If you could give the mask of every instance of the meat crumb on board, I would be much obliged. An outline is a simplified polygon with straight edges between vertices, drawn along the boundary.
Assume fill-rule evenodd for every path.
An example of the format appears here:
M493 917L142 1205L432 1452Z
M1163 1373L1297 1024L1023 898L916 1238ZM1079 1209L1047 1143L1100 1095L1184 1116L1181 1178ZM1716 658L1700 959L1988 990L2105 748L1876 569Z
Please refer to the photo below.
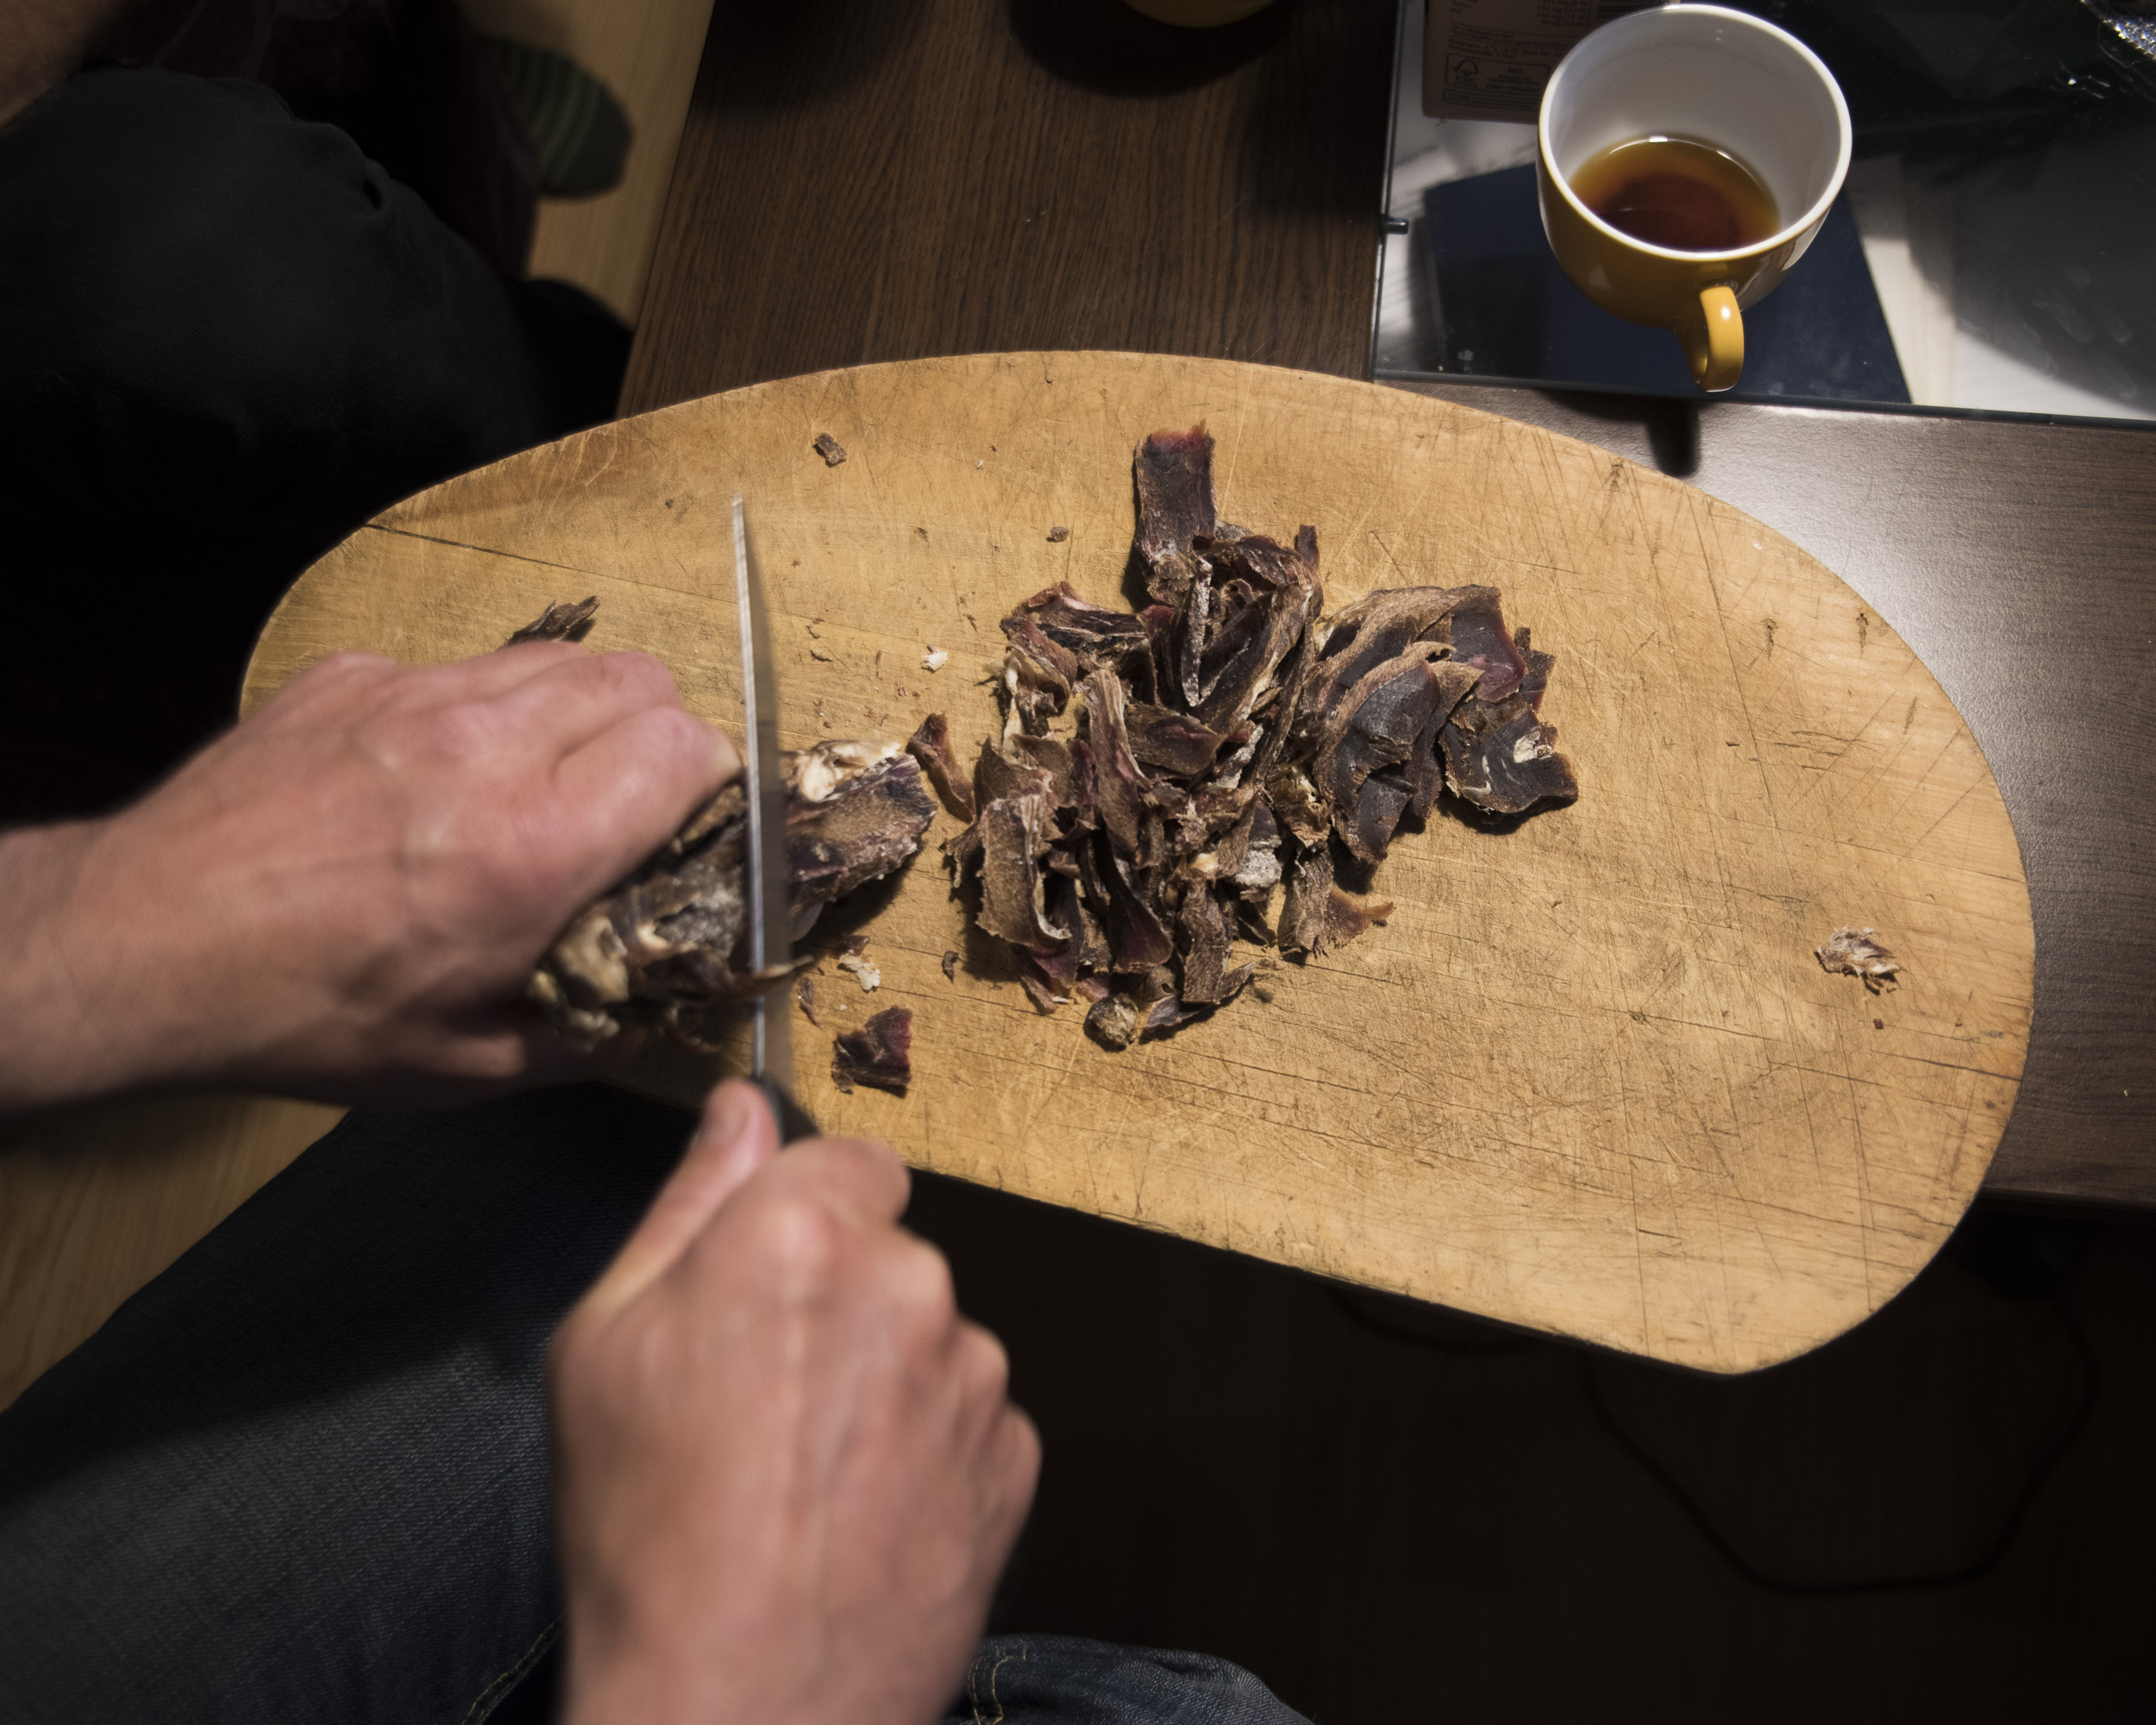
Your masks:
M831 1078L837 1088L849 1095L857 1085L866 1085L904 1097L911 1080L912 1012L905 1007L891 1007L874 1014L859 1030L844 1032L834 1039Z
M1902 966L1894 955L1876 939L1875 928L1839 928L1825 944L1815 949L1815 956L1823 969L1830 973L1851 975L1860 978L1867 990L1876 994L1890 982L1896 986Z

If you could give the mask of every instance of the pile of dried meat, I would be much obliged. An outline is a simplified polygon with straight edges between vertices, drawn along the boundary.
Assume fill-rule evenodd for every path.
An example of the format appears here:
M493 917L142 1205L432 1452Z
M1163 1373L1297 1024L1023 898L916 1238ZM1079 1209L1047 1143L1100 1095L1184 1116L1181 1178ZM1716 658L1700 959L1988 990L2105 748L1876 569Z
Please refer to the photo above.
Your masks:
M984 741L968 792L939 715L908 746L973 823L945 846L959 886L979 876L979 926L1017 949L1022 981L1044 1009L1086 998L1088 1030L1112 1048L1169 1032L1231 999L1251 980L1255 962L1232 963L1235 936L1293 953L1324 954L1382 919L1391 906L1358 902L1335 885L1336 859L1381 862L1403 817L1425 818L1441 788L1470 808L1505 816L1576 799L1578 787L1538 712L1554 659L1506 629L1495 587L1414 587L1374 592L1323 624L1315 531L1303 525L1291 546L1217 518L1208 436L1202 428L1147 438L1134 462L1139 515L1135 544L1153 603L1135 615L1093 605L1064 585L1036 594L1004 619L1003 735Z
M559 1031L593 1044L632 1025L657 1028L692 1048L708 1049L741 1007L812 960L750 973L743 955L749 918L744 791L736 781L695 812L661 850L576 918L542 957L527 982L525 994ZM916 850L936 812L914 761L895 743L828 740L803 753L785 755L787 857L794 938L805 936L825 905L896 869ZM583 638L597 602L555 606L509 642ZM902 1037L876 1070L903 1068L906 1044Z

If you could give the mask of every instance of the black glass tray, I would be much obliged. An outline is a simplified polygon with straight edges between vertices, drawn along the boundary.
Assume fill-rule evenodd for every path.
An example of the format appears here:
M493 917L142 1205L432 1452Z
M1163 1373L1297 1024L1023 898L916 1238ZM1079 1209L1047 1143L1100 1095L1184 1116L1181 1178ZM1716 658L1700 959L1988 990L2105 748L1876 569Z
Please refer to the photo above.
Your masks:
M1819 52L1843 86L1853 118L1857 148L1847 188L1814 247L1781 288L1747 312L1747 366L1739 397L1930 405L2072 417L2156 419L2156 66L2078 0L1951 0L1923 9L1855 0L1758 0L1741 7L1783 26ZM1558 272L1543 241L1532 183L1532 126L1433 119L1421 114L1422 0L1403 0L1386 205L1394 231L1386 240L1376 309L1372 370L1378 375L1440 373L1677 395L1695 394L1670 336L1625 324L1590 304Z

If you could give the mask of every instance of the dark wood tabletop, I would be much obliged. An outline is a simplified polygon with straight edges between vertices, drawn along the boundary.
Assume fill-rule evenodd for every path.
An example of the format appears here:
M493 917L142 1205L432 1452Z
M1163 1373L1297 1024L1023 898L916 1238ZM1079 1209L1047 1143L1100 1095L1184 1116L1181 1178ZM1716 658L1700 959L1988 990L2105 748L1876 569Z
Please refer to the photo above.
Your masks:
M1203 33L1151 24L1114 0L831 0L811 9L718 0L683 139L622 407L628 413L776 377L853 364L978 351L1092 348L1171 352L1367 376L1395 19L1394 0L1284 0L1242 24ZM2037 933L2037 1007L2023 1091L1985 1189L2000 1201L2096 1209L2156 1211L2156 431L1936 414L1658 401L1433 380L1410 386L1551 427L1685 478L1781 530L1835 570L1915 647L1966 717L1996 772L2022 845Z

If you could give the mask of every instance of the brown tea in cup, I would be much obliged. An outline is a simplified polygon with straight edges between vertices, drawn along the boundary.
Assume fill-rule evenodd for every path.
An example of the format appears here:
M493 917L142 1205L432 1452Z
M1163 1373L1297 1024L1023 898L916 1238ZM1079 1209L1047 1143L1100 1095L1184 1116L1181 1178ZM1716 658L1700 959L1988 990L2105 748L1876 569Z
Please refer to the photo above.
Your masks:
M1773 196L1755 172L1731 153L1694 139L1656 135L1622 141L1597 151L1571 176L1571 188L1589 210L1623 233L1652 246L1683 252L1717 253L1745 249L1771 236L1782 224Z

